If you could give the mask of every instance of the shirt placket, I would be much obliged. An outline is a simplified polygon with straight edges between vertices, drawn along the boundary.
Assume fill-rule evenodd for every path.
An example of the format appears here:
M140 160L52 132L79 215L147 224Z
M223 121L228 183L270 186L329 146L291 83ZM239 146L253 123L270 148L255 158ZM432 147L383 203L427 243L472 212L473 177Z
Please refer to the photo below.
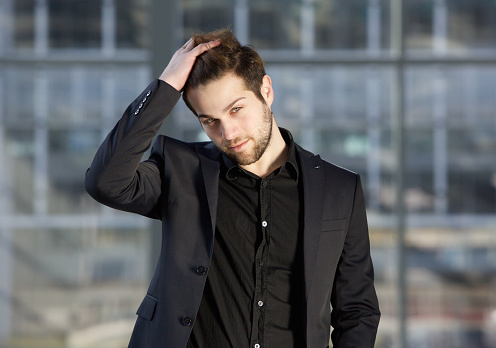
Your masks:
M267 290L268 267L267 263L269 252L269 243L268 245L270 226L270 180L266 178L259 181L260 218L260 229L262 236L260 244L256 250L255 285L255 292L252 305L253 313L251 347L256 348L263 348L265 325L265 313Z

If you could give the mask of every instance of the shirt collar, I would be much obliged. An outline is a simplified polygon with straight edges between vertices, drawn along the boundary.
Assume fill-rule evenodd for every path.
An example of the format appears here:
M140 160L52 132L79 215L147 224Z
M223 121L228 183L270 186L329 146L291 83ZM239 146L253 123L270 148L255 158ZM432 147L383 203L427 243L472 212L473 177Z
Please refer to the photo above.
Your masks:
M279 128L279 129L284 140L289 147L289 156L286 162L283 166L287 169L292 178L297 181L299 177L299 170L297 161L296 156L296 149L294 141L291 133L287 130L283 128ZM236 180L239 171L243 172L250 176L254 176L253 174L245 170L237 165L222 152L222 157L225 170L226 170L225 174L227 179L232 180Z

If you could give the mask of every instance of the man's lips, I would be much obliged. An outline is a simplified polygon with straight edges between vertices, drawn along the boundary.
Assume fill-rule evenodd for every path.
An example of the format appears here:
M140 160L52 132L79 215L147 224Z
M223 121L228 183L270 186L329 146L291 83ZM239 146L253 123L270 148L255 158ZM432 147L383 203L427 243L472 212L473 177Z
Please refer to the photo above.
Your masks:
M232 151L237 152L243 149L246 144L247 144L248 140L246 140L236 145L232 146L228 146L228 149Z

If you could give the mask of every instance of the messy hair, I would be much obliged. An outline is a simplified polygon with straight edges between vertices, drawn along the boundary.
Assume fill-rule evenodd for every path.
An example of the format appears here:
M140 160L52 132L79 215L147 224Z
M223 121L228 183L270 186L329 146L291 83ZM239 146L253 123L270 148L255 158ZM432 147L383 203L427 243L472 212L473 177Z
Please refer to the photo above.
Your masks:
M187 106L196 114L187 97L188 90L209 84L208 83L221 78L229 73L242 79L249 90L253 92L258 99L264 101L260 90L265 72L264 64L258 53L252 48L248 46L242 46L230 29L221 29L208 33L196 34L192 36L195 47L199 44L219 39L222 42L216 47L212 48L198 56L184 87L183 99Z

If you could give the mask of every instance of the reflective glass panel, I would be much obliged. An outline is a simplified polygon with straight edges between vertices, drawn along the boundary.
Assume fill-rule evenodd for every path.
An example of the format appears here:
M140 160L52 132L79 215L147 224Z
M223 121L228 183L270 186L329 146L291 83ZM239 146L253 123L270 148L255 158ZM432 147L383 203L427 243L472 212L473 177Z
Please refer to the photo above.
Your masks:
M13 12L14 15L12 19L14 26L14 30L15 48L33 48L34 44L34 16L35 0L18 0L16 1L12 1L14 9Z
M188 0L184 1L181 1L180 5L182 6L183 16L183 25L182 29L183 33L183 42L187 41L193 33L203 32L207 32L221 28L228 27L232 27L234 20L234 7L233 9L234 2L226 0L218 0L206 2L197 0Z
M77 0L48 0L49 12L49 27L50 47L55 48L97 48L101 47L101 0L87 0L83 1Z
M148 32L147 32L149 24L148 12L148 4L149 0L120 0L115 1L116 9L116 41L118 48L146 48L149 44Z

